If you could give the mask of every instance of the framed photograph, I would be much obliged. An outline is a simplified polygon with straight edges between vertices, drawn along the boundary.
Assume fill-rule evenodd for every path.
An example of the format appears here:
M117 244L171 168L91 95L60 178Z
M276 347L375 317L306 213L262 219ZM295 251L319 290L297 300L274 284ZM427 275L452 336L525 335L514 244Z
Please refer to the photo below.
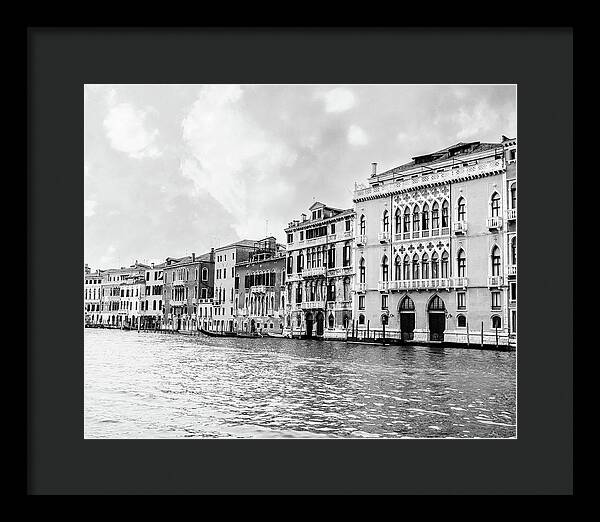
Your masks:
M160 494L340 494L572 494L572 293L565 295L553 321L542 302L555 302L556 266L539 258L557 235L572 243L572 29L541 32L504 29L294 29L275 31L248 28L132 30L29 30L29 214L30 231L29 494ZM566 211L547 228L540 223L550 201L560 201ZM572 281L571 262L561 280Z

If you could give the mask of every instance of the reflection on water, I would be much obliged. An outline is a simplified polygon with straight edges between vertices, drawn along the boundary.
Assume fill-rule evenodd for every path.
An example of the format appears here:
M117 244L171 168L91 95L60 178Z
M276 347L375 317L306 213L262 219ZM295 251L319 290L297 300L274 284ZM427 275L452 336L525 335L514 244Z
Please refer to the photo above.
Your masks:
M85 329L85 438L161 438L200 437L204 438L391 437L480 437L506 438L516 436L516 378L514 353L421 347L378 347L352 344L281 339L225 339L94 329Z

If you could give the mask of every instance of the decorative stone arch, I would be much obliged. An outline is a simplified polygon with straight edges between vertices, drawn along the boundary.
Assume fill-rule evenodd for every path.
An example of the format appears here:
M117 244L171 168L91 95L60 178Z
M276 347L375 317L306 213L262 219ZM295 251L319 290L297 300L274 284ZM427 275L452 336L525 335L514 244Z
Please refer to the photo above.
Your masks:
M497 196L498 202L498 212L497 216L501 216L502 214L502 195L498 190L494 189L490 195L488 202L489 216L494 217L493 211L493 207L495 199L494 195L495 196Z

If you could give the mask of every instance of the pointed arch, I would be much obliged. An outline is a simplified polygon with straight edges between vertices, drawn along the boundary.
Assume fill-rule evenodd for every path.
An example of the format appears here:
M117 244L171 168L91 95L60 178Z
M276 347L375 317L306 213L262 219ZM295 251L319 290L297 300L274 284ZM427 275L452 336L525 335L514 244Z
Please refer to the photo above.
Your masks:
M387 209L384 209L382 216L382 232L389 232L389 213Z
M427 304L427 311L446 311L446 307L444 302L442 298L436 293L430 298Z
M395 225L394 230L395 235L396 234L400 234L402 231L402 213L399 207L397 207L394 216Z
M424 232L429 230L429 207L427 203L424 203L423 206L421 215L422 219L422 231Z
M395 258L394 265L394 279L398 281L402 279L402 261L400 255L397 254Z
M441 228L445 228L449 227L449 204L447 199L444 199L442 203L441 210Z
M491 196L490 199L490 216L493 217L499 217L500 215L500 203L501 201L499 193L496 191L494 191Z
M512 266L517 264L517 235L513 236L510 242L510 256Z
M500 276L502 268L501 257L501 253L500 249L496 243L492 247L490 256L491 266L491 276Z
M428 252L424 252L421 257L421 278L424 279L429 279L429 257L427 253Z
M365 235L366 233L366 219L363 213L360 217L359 224L359 231L360 235Z
M466 221L466 199L462 196L458 198L457 205L457 220L460 221Z
M459 248L458 252L457 253L457 276L460 277L466 277L466 254L463 248Z
M412 258L412 280L416 280L420 279L420 269L419 256L415 253Z
M415 306L413 300L407 295L406 295L400 300L399 305L399 311L413 311L415 310Z
M361 257L359 264L359 282L361 283L365 283L366 281L366 268L365 261L364 257Z
M389 279L389 267L388 258L386 254L384 254L381 261L381 269L382 281L388 281Z
M420 208L418 204L415 204L413 208L413 214L412 212L413 219L412 223L413 229L412 227L413 232L417 232L420 231Z
M432 230L438 230L439 228L439 205L438 201L434 201L432 205L431 216L431 226Z

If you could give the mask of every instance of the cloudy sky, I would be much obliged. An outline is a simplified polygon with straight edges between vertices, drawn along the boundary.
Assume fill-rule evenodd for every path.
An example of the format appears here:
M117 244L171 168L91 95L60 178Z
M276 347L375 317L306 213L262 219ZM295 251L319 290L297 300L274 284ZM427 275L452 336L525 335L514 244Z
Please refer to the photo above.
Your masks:
M364 182L369 175L371 162L377 162L380 173L414 157L462 141L498 141L502 134L516 137L516 86L420 85L85 85L84 90L84 180L85 260L93 269L128 265L137 260L162 262L167 256L178 257L194 252L198 254L239 239L260 239L268 233L284 242L284 228L290 220L296 219L316 200L338 208L351 208L354 182Z

